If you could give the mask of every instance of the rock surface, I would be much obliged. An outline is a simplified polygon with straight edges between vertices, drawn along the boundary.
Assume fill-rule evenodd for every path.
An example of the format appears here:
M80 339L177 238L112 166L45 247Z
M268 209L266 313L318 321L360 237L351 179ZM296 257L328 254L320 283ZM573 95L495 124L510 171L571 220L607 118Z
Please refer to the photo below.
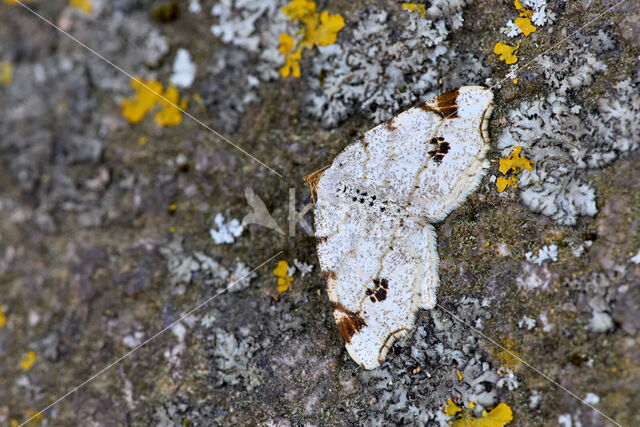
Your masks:
M300 78L280 76L285 57L278 51L280 33L299 35L301 27L282 13L285 0L194 0L178 2L147 0L32 1L25 4L130 74L158 81L169 98L171 81L180 82L177 99L198 122L156 99L155 109L134 124L123 115L121 103L135 95L130 78L18 4L0 3L0 215L0 424L18 425L89 379L88 383L33 419L43 425L228 425L447 424L457 418L443 412L450 400L479 418L503 401L513 411L513 425L640 425L640 173L640 7L637 2L522 0L538 30L524 37L511 22L520 15L512 2L426 1L424 12L406 10L401 2L323 1L316 8L345 18L335 42L303 50ZM291 202L299 212L311 199L302 177L326 165L356 136L413 104L460 85L492 86L497 100L490 131L494 145L491 168L477 192L437 227L441 285L438 291L439 308L419 313L414 333L395 346L380 369L365 372L349 358L338 335L317 262L311 229L295 224L293 236L241 221L249 211L244 190L250 186L285 233ZM518 188L497 191L498 163L518 144L535 168L518 174ZM518 48L518 70L501 62L492 51L499 40ZM290 288L280 294L273 270L280 259L289 262ZM157 112L180 122L174 126L159 126ZM203 126L216 130L256 159L251 158ZM550 379L579 396L610 420L552 383Z

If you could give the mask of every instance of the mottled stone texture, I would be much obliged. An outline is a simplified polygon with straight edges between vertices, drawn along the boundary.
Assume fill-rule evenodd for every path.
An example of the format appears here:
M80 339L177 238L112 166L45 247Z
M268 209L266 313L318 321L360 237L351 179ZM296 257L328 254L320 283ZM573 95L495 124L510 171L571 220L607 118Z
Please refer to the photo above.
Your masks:
M154 335L281 250L281 255L238 284L236 292L226 291L50 409L42 416L42 425L253 425L448 424L442 409L449 399L477 403L476 414L503 401L513 409L514 425L612 425L606 419L517 360L505 348L579 396L591 394L588 402L623 425L640 425L640 265L632 261L640 249L640 193L638 115L640 6L629 0L575 36L573 32L616 3L602 0L529 2L552 17L528 38L521 37L517 86L508 79L494 89L497 105L489 132L498 144L488 157L495 162L518 143L536 162L535 172L519 174L522 188L498 193L493 179L499 174L496 162L476 193L437 227L440 268L439 309L419 312L414 333L394 347L379 370L363 371L350 359L341 342L317 263L314 238L299 228L292 237L252 224L231 244L215 245L208 232L219 212L228 220L248 214L244 187L251 186L283 230L288 230L289 189L294 187L297 210L310 201L302 177L330 163L334 156L359 134L413 103L461 84L498 84L509 70L492 52L495 42L517 43L499 31L518 15L511 2L430 1L425 24L401 9L401 2L322 1L317 8L344 15L346 23L333 50L303 52L301 79L280 79L277 34L290 26L278 13L282 2L258 0L253 3L208 0L176 2L178 13L161 0L92 0L94 11L87 16L64 0L36 1L27 4L129 72L167 84L178 47L188 49L197 67L195 83L179 95L189 100L189 112L283 175L279 178L189 118L174 127L159 128L150 115L134 126L121 116L120 101L132 95L128 78L18 5L0 4L0 60L13 63L13 81L0 87L0 381L0 425L21 422ZM279 295L273 269L279 259L313 264L311 274L295 273L290 289ZM558 261L530 262L524 254L556 244ZM224 41L211 34L211 25L224 29L223 15L241 40ZM20 365L29 350L35 352L36 362L26 372ZM201 13L188 12L189 2L201 4ZM568 43L546 50L568 36Z

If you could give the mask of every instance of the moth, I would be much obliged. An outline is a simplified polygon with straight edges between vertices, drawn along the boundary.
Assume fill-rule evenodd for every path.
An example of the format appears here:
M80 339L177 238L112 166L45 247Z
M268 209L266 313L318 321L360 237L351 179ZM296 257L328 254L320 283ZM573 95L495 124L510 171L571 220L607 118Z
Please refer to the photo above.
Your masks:
M493 94L489 89L477 86L465 86L430 99L373 128L345 148L328 167L304 178L312 187L315 203L315 230L318 258L326 281L328 294L339 332L352 359L366 370L379 367L395 341L413 329L417 308L430 309L436 305L436 291L439 286L437 240L433 224L441 221L476 189L488 166L485 156L489 147L488 122L493 106Z

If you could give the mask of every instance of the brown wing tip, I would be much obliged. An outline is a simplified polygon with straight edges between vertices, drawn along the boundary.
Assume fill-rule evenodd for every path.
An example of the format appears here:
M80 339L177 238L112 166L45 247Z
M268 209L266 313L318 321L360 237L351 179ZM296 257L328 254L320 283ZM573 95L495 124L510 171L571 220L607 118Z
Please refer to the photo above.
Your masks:
M335 316L337 320L337 325L339 333L345 343L350 343L352 337L366 326L366 321L361 317L360 313L342 309L335 309Z
M458 111L457 100L459 93L459 89L455 89L439 95L417 106L422 110L436 113L444 119L452 119L458 117Z

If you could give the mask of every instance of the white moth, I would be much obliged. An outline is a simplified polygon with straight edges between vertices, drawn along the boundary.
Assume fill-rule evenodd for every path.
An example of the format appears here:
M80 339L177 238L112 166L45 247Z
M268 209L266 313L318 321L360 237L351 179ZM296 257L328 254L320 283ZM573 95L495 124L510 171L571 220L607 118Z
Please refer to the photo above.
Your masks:
M366 369L373 369L380 365L395 340L407 334L413 327L415 315L418 308L432 309L437 301L435 293L439 283L437 243L433 223L441 221L476 189L488 166L485 155L489 147L488 120L493 107L493 93L484 87L468 86L440 95L402 113L368 131L338 155L331 166L306 178L316 192L315 221L318 259L327 281L327 288L339 332L352 359Z

